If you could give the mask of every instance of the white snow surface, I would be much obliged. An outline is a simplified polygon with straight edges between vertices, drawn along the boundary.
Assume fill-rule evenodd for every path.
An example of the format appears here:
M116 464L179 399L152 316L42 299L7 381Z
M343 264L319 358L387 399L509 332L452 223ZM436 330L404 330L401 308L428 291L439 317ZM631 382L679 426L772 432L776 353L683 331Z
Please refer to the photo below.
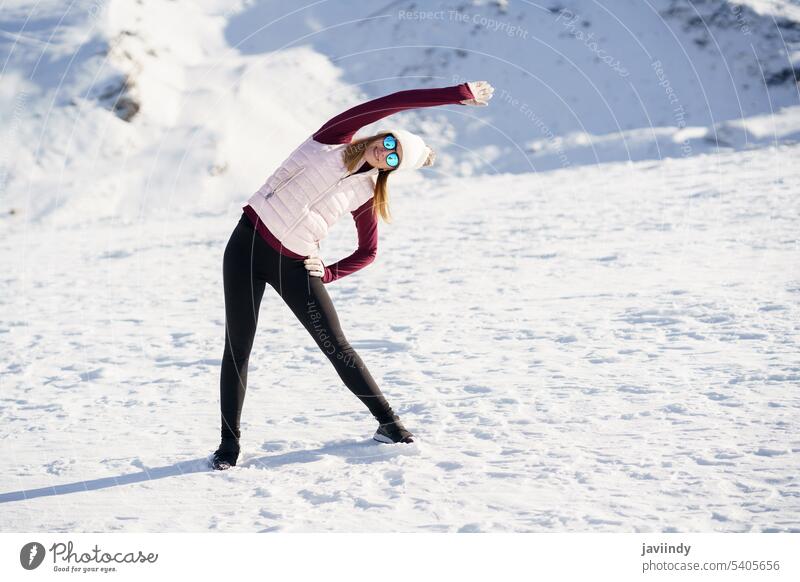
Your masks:
M322 2L291 8L277 2L58 2L6 2L0 29L0 254L4 267L0 282L0 521L3 531L92 532L299 531L592 532L800 532L800 242L800 98L790 71L798 69L799 5L791 1L700 2L656 1L467 2L459 7L430 2L431 17L421 17L419 3ZM242 418L242 454L237 468L214 473L207 460L219 441L219 371L224 335L222 255L245 201L295 146L331 116L365 99L408 87L447 85L486 78L497 88L490 108L448 106L391 117L425 136L440 152L435 168L391 180L392 225L380 224L378 257L370 267L327 285L348 338L418 442L386 446L370 440L376 424L270 286L262 302ZM357 242L351 220L343 220L322 244L326 265L352 252ZM111 111L121 96L141 107L128 122ZM625 77L597 57L599 47L628 70ZM595 31L594 46L578 32Z
M234 223L229 217L191 216L127 226L100 223L88 228L16 229L0 242L9 267L2 279L4 310L0 340L5 360L2 405L4 490L1 494L4 530L71 531L796 531L800 522L798 463L800 250L797 243L798 146L748 152L560 171L524 178L511 175L446 180L423 191L401 190L394 197L395 226L382 228L382 247L373 266L328 286L348 337L420 443L384 446L370 440L375 424L274 291L262 303L243 416L243 453L239 466L226 473L210 472L206 457L218 441L218 375L223 342L223 318L220 267L224 245ZM349 248L342 236L330 247L332 256Z

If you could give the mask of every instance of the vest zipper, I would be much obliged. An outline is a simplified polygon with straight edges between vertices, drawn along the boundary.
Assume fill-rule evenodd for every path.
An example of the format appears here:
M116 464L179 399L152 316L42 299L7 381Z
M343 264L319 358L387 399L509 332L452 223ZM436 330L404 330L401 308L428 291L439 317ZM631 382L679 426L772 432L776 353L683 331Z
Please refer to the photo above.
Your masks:
M309 209L315 205L319 201L333 188L338 186L350 173L347 173L340 178L339 178L337 182L331 185L327 188L310 203L304 207L304 210ZM289 235L300 223L305 217L302 213L301 214L288 229L284 232L284 236ZM319 247L319 243L317 246Z
M301 166L290 175L284 179L274 188L268 193L264 194L264 198L268 199L275 194L285 187L290 182L296 177L300 175L305 169L305 166Z
M327 188L303 209L309 209L312 207L326 195L331 189L340 185L342 181L353 174L347 172L333 184ZM298 226L305 216L301 213L300 217L294 221L294 222L284 233L284 237L290 234ZM299 171L283 182L275 189L273 193L284 187L288 182L288 180L293 178L306 168L303 166ZM317 252L320 248L320 241L316 241Z

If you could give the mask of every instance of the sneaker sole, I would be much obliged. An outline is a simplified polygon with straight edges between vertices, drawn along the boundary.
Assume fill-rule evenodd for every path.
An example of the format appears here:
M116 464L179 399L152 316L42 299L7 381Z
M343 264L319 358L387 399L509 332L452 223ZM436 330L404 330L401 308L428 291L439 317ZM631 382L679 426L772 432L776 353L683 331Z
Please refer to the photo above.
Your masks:
M398 441L397 443L389 438L377 432L373 436L373 440L383 443L388 444L414 444L415 440L410 443L406 443L402 441ZM416 437L411 437L414 438Z
M378 442L390 444L394 444L394 441L378 432L376 432L373 436L373 440L374 440Z

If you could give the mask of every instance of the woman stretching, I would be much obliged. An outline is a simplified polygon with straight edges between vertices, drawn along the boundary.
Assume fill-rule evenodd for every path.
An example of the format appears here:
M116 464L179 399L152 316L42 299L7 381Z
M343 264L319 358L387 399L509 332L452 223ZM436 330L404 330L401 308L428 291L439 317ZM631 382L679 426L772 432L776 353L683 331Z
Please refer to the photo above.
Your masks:
M416 170L433 163L435 155L419 136L401 129L392 129L353 141L354 134L364 126L402 110L451 104L486 105L494 90L485 80L448 87L401 91L363 103L332 118L296 148L282 164L248 200L226 246L223 261L225 312L225 344L220 377L221 443L213 455L212 467L225 470L236 464L240 450L240 420L246 388L248 361L255 335L260 305L267 283L275 289L333 365L346 387L363 402L380 425L372 438L384 443L412 443L413 435L400 422L365 365L344 335L335 309L324 285L361 269L373 261L377 251L377 214L389 223L387 181L394 171ZM326 237L330 227L348 211L352 214L358 234L358 247L352 255L326 266L318 255L320 241Z

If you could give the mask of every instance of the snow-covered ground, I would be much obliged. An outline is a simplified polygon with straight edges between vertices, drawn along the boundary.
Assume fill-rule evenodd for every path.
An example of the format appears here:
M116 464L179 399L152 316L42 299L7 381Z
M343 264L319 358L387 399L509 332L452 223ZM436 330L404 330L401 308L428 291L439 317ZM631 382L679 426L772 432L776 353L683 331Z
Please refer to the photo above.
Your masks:
M280 3L216 0L64 3L45 0L4 3L0 36L0 255L4 267L0 283L0 528L9 531L800 531L800 338L800 163L800 101L797 84L800 9L794 1L717 2L565 0L546 6L528 2L469 2L423 17L414 3L321 2L278 13ZM212 473L206 461L219 439L219 368L223 345L222 254L245 201L292 148L329 117L366 98L414 86L442 86L485 77L497 88L490 108L452 106L397 116L396 120L425 135L442 153L433 169L391 183L392 226L381 223L378 259L366 269L328 285L345 332L419 443L385 446L370 440L375 424L283 302L269 287L262 304L243 414L242 458L235 470ZM323 243L321 256L329 264L355 249L355 231L347 219Z
M328 286L350 340L419 441L418 445L381 445L370 440L374 423L279 297L268 292L262 305L243 416L243 454L240 465L226 474L209 471L206 456L218 442L218 378L223 336L221 258L236 216L189 216L128 226L101 223L88 228L17 228L0 242L8 269L2 279L4 372L2 406L4 490L0 496L4 530L91 531L796 531L800 530L799 348L800 250L797 243L799 146L684 160L612 165L526 176L508 175L435 181L423 189L395 190L393 226L381 226L381 249L373 266ZM353 232L341 227L324 252L332 260L350 251Z

